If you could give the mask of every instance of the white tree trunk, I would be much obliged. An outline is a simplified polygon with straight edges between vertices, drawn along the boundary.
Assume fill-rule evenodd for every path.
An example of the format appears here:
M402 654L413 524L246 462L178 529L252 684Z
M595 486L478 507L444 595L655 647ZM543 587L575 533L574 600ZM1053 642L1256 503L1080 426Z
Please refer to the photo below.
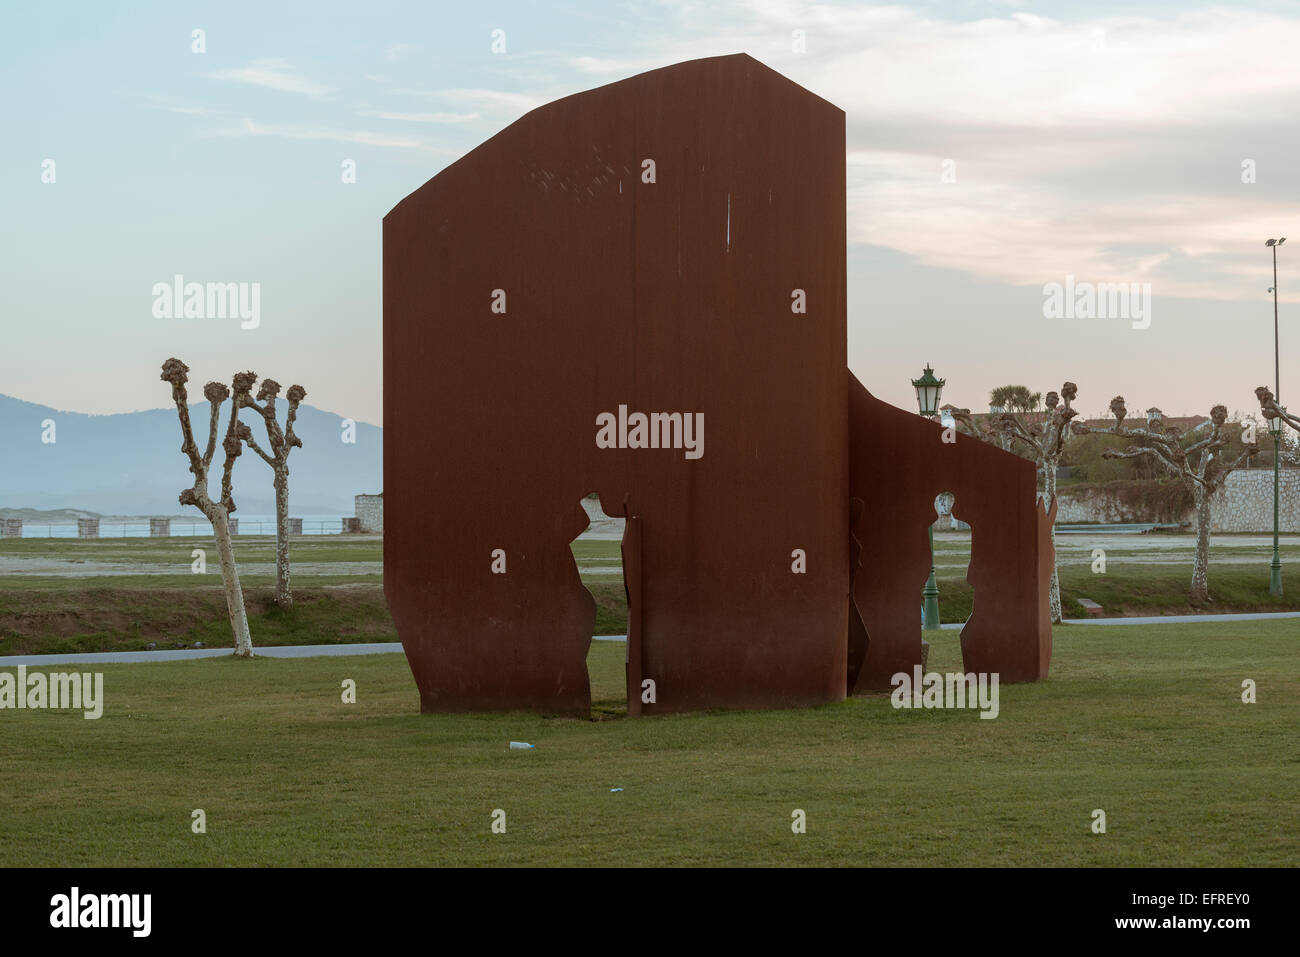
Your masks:
M1056 557L1055 526L1053 522L1050 535L1053 552L1053 566L1049 589L1049 605L1052 624L1059 624L1063 620L1059 585L1058 566ZM1044 482L1043 502L1049 512L1056 498L1057 481L1055 458L1049 458L1043 462Z
M235 641L235 656L253 657L253 649L242 592L234 559L227 514L224 507L215 504L209 515L216 538L230 621Z
M1211 520L1210 515L1210 494L1198 483L1193 489L1195 505L1196 523L1196 548L1190 596L1193 601L1208 601L1208 581L1209 541Z
M290 584L288 480L288 470L287 465L276 466L274 484L276 496L276 604L285 608L291 607L293 602Z

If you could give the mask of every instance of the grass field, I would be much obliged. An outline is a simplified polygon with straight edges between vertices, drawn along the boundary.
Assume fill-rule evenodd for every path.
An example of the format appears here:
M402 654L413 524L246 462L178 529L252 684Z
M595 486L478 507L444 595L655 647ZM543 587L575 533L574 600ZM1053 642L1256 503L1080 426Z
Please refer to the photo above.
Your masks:
M199 641L210 647L231 645L222 588L210 539L0 539L0 655L129 650L190 646ZM1300 578L1290 572L1300 555L1300 546L1284 546L1284 597L1276 598L1267 593L1270 547L1254 539L1226 537L1216 546L1210 578L1212 603L1196 606L1186 598L1191 566L1190 538L1131 536L1110 547L1107 573L1094 575L1089 540L1064 535L1060 544L1063 605L1067 617L1084 617L1079 597L1099 602L1109 616L1300 610ZM274 541L272 537L240 536L236 548L255 646L398 640L382 594L382 540L376 537L306 536L292 543L295 607L287 612L273 605ZM595 634L625 634L627 615L618 541L581 540L572 545L578 570L597 603ZM970 536L940 535L936 543L941 618L947 622L965 621L976 598L965 577L970 551ZM212 563L205 576L190 573L191 552L207 546Z
M1185 625L1058 628L1050 680L1001 688L1000 717L983 721L975 711L895 711L881 695L806 710L685 715L642 719L621 718L623 644L594 642L589 663L597 720L549 719L531 715L424 716L403 656L196 661L104 666L106 706L99 721L70 712L0 710L0 763L6 807L0 817L0 865L828 865L1293 866L1300 862L1298 628L1293 621ZM932 633L931 669L953 672L960 664L955 633ZM1240 702L1242 679L1258 682L1258 704ZM357 682L357 704L340 702L343 679ZM807 813L807 834L791 833L791 811ZM1089 830L1096 807L1107 812L1107 834ZM191 833L191 811L206 812L207 834ZM506 811L506 834L491 833L491 814ZM507 751L510 740L530 741L535 751Z
M142 650L152 644L160 648L189 647L200 641L210 647L232 644L220 575L210 539L0 539L0 571L0 655ZM337 536L294 539L292 554L295 607L287 611L274 606L274 538L243 536L236 539L236 554L254 641L258 646L398 641L382 592L382 539ZM618 542L584 541L573 545L578 568L597 603L595 634L624 634L627 616ZM207 548L212 563L202 576L190 572L193 548Z

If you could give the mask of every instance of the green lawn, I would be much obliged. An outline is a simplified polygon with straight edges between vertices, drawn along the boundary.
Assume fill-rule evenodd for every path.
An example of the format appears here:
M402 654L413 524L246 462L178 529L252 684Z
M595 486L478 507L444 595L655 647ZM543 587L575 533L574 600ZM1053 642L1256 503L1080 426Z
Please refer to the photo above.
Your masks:
M0 818L0 865L814 865L1295 865L1300 862L1299 626L1293 621L1058 629L1050 680L1002 688L1000 717L982 721L974 711L894 711L885 696L862 698L813 709L626 719L621 710L623 644L595 642L589 659L598 720L549 719L531 715L424 716L403 656L104 665L106 709L98 722L68 712L0 711L0 756L6 803ZM932 633L931 668L956 671L960 657L955 633ZM1258 682L1259 704L1240 703L1242 679ZM1108 834L1089 831L1094 808L1107 811ZM341 704L340 682L356 680L358 703ZM206 811L208 833L191 834L191 810ZM807 811L807 834L791 833L791 810ZM491 813L506 811L507 834L491 834ZM508 752L510 739L534 742L536 751Z
M1087 613L1077 600L1085 597L1101 605L1107 617L1293 611L1300 610L1300 575L1295 574L1294 565L1283 569L1284 596L1274 597L1268 593L1269 567L1266 560L1253 564L1211 564L1209 574L1210 603L1193 603L1188 596L1191 565L1133 563L1110 566L1106 574L1093 574L1087 565L1063 565L1059 572L1064 618L1085 618ZM976 595L963 574L938 574L941 619L946 622L964 621L970 615Z
M192 548L207 548L209 561L215 575L217 561L213 536L209 534L204 536L146 537L85 539L67 538L0 539L0 554L23 558L47 558L71 563L86 562L175 563L180 574L189 574ZM311 535L292 537L291 552L294 563L311 564L325 562L383 562L383 539L378 536ZM234 536L233 541L237 562L275 562L275 535L256 536Z
M3 655L141 650L152 644L160 648L194 645L229 646L232 641L216 554L210 538L160 539L0 539L0 560L13 562L7 575L0 566L0 659ZM382 564L382 539L329 536L294 538L291 552L295 607L288 612L274 606L274 537L237 537L236 556L255 645L274 645L398 641L383 595L380 571L358 572L363 563ZM619 542L583 541L573 545L577 566L597 605L595 634L624 634L627 616ZM191 551L197 546L208 549L207 575L190 573ZM158 573L159 566L175 565L176 573ZM29 570L28 562L41 562L40 570ZM249 573L260 564L267 573Z
M151 643L164 648L203 642L210 647L232 644L214 551L206 576L189 574L190 553L203 539L0 540L0 655L143 649ZM272 604L274 539L254 536L238 538L236 547L255 646L398 640L382 594L382 540L334 536L295 538L292 553L296 608L286 613ZM1093 574L1087 543L1062 546L1061 578L1066 617L1084 617L1079 597L1100 602L1108 616L1300 610L1300 580L1291 575L1298 555L1284 555L1284 598L1267 594L1269 547L1256 544L1215 547L1210 573L1212 603L1190 604L1186 594L1191 571L1190 555L1138 536L1111 551L1106 574ZM625 634L627 615L618 541L583 541L573 543L576 567L597 602L596 634ZM976 597L965 579L971 539L944 535L936 540L941 618L948 623L967 619ZM1154 556L1177 558L1174 563L1152 563ZM158 573L168 562L177 567L177 573ZM28 562L62 562L52 569Z
M151 644L158 648L191 647L199 640L209 647L231 647L233 643L223 588L214 583L199 585L100 578L60 582L55 588L0 589L0 665L5 655L145 650ZM399 641L380 583L330 584L332 579L314 578L311 584L294 587L295 606L287 611L273 604L274 589L269 582L245 587L244 594L254 645L265 646ZM591 580L586 582L597 603L594 634L621 634L626 632L627 610L622 580Z

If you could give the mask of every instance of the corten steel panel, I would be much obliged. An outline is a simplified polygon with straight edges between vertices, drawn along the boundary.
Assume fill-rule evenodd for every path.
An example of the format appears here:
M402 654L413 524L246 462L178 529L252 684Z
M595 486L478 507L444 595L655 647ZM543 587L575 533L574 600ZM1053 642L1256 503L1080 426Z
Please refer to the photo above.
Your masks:
M691 61L557 101L528 114L409 195L384 219L386 593L426 711L521 709L586 715L590 699L585 663L595 606L579 579L568 545L587 523L578 500L596 490L607 514L621 514L624 500L640 519L642 673L656 682L656 703L642 706L646 714L717 707L788 707L841 699L845 693L848 577L844 117L840 110L744 55ZM679 449L597 449L596 415L630 411L704 413L704 457L689 461ZM807 293L807 315L791 313L794 289ZM807 552L807 574L791 573L794 549ZM507 573L491 574L491 552L506 553ZM506 314L489 311L495 289L506 291ZM656 183L642 183L642 160L655 160Z
M1051 656L1051 631L1047 597L1052 565L1051 526L1054 516L1035 503L1036 475L1033 463L961 433L953 443L942 442L943 426L875 399L855 377L850 376L850 495L854 498L852 532L860 565L854 570L851 611L861 619L850 627L850 692L889 690L892 674L911 671L921 660L921 590L929 573L930 557L926 528L936 517L934 498L945 490L954 494L953 514L972 526L972 551L967 578L974 591L973 613L960 634L965 671L998 673L1004 683L1046 678Z

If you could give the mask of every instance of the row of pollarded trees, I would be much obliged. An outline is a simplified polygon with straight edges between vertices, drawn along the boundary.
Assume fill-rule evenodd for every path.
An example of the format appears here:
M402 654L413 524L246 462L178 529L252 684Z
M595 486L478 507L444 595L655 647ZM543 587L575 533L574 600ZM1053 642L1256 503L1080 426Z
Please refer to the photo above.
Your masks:
M1126 426L1127 408L1122 395L1112 399L1109 409L1115 425L1096 429L1074 420L1078 412L1070 405L1077 396L1077 385L1067 381L1059 393L1047 392L1043 421L1025 420L1019 412L1002 412L981 425L965 410L953 410L953 416L971 434L1004 447L1013 444L1035 462L1043 478L1038 500L1049 510L1057 497L1057 469L1069 441L1076 435L1093 434L1112 435L1131 440L1124 450L1106 449L1104 458L1143 458L1154 462L1164 471L1180 480L1192 497L1195 507L1196 549L1189 597L1196 602L1208 601L1210 497L1222 487L1228 475L1260 451L1254 429L1243 430L1243 450L1231 463L1222 459L1221 454L1230 444L1227 410L1222 404L1212 408L1209 421L1185 433L1155 416L1143 427ZM1058 570L1054 560L1049 596L1053 624L1062 620ZM1051 538L1055 547L1055 529Z
M1110 410L1116 425L1103 429L1091 429L1081 423L1078 430L1121 436L1135 441L1122 451L1108 450L1103 454L1108 458L1150 457L1182 481L1192 495L1195 507L1196 550L1189 596L1195 601L1208 601L1208 574L1211 495L1222 487L1228 475L1259 452L1258 437L1252 432L1241 454L1231 462L1222 461L1219 453L1230 444L1225 430L1228 415L1226 407L1219 404L1211 408L1209 425L1190 430L1185 437L1176 427L1164 427L1162 420L1156 417L1146 428L1125 427L1127 412L1123 398L1118 396L1111 401Z
M193 436L186 385L190 368L182 361L172 357L163 364L160 379L170 382L183 436L182 453L187 456L195 484L180 493L179 503L197 506L212 524L217 545L228 610L238 656L252 656L253 647L229 529L229 517L237 510L232 495L233 468L246 443L271 467L276 498L276 603L282 607L291 607L288 519L288 458L292 449L303 445L293 430L299 406L306 393L300 385L291 385L286 394L288 405L285 426L282 430L276 416L276 403L281 386L272 379L263 380L255 398L252 389L258 378L255 372L236 373L230 387L215 381L206 383L203 396L209 401L209 430L205 449L201 454ZM215 497L208 480L216 449L223 403L234 396L221 446L224 453L219 494ZM259 446L249 426L238 418L242 408L251 408L264 420L269 451Z

